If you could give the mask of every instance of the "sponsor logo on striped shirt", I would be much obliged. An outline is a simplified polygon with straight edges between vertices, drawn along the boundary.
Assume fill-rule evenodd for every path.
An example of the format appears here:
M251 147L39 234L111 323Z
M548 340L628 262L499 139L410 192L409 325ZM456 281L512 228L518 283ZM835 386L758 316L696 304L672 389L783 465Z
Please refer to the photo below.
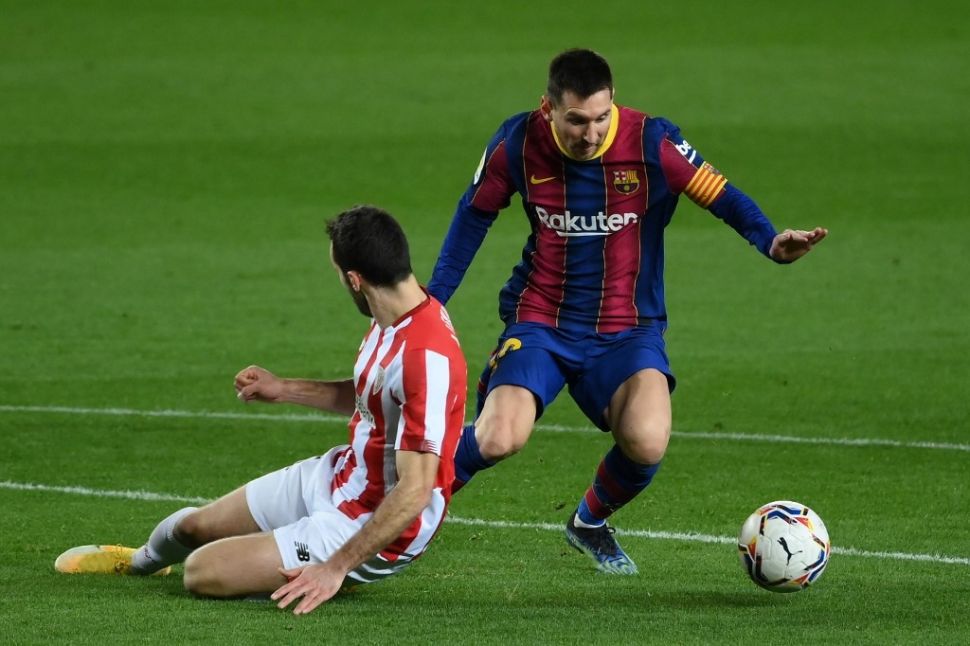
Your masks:
M594 215L573 215L568 209L562 214L550 213L541 207L535 207L537 217L541 223L561 237L592 236L605 236L619 231L631 224L635 224L639 218L638 214L632 212L608 214L601 211Z

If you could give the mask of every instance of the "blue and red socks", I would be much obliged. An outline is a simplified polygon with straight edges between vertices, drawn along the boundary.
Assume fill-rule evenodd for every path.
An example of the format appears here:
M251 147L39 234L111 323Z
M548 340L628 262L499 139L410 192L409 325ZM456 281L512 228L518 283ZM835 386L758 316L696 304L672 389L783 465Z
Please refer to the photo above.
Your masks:
M477 472L492 467L496 462L487 460L481 455L476 437L474 424L465 425L459 441L454 460L455 472L455 480L453 481L451 493L453 494L460 490Z
M649 485L660 466L659 462L655 464L640 464L628 458L617 445L614 445L601 462L593 482L580 502L576 516L576 525L587 527L597 527L603 525L610 515L634 498Z

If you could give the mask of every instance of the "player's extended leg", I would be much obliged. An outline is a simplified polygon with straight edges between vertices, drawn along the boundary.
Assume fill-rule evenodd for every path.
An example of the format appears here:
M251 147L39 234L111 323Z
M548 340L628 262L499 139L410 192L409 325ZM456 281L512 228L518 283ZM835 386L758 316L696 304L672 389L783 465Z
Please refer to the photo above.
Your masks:
M209 543L194 551L185 562L184 586L189 592L201 596L223 598L241 597L253 594L272 592L288 581L280 572L283 564L276 541L272 532L225 538Z
M649 485L661 462L669 439L671 423L671 410L668 379L665 374L655 369L644 369L628 378L614 393L604 415L611 429L616 443L606 455L598 467L594 480L567 526L567 539L573 546L595 558L601 571L623 574L636 574L636 566L616 542L605 519L635 497Z
M55 563L55 569L67 573L107 573L143 575L168 573L170 565L181 562L197 547L221 538L261 532L253 519L248 507L244 488L240 488L199 509L192 507L180 509L162 520L152 532L146 544L136 549L113 545L92 545L73 548L60 556Z
M250 513L246 498L245 487L241 487L199 509L189 508L183 509L162 521L151 534L147 543L137 550L132 559L132 573L137 574L153 573L157 568L184 561L194 549L223 538L256 533L261 531Z
M456 492L479 471L491 467L497 462L516 453L524 446L531 434L536 416L535 397L532 392L520 386L500 385L489 392L479 415L474 424L466 426L460 439L455 458L456 479L452 487L452 493Z

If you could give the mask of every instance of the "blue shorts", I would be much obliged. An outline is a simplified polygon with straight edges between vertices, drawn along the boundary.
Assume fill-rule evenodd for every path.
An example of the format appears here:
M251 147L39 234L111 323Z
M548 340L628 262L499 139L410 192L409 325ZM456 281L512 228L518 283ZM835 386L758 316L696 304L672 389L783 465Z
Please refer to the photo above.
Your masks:
M536 398L537 420L566 384L570 394L588 419L605 432L609 429L604 413L615 392L629 378L641 370L652 368L666 375L671 393L675 386L675 379L670 370L663 337L665 323L657 321L650 324L611 334L569 332L537 323L516 323L508 326L501 336L482 374L478 387L478 414L480 414L486 397L491 390L500 385L520 386L532 392Z

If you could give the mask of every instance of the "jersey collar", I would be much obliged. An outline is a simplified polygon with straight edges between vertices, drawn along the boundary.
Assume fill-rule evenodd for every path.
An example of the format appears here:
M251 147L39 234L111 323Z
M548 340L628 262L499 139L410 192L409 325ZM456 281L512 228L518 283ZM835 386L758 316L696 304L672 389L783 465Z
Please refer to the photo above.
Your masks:
M420 286L421 290L425 296L424 300L413 308L402 315L387 327L392 328L396 328L400 326L408 319L412 317L430 305L432 300L430 295L424 286Z

